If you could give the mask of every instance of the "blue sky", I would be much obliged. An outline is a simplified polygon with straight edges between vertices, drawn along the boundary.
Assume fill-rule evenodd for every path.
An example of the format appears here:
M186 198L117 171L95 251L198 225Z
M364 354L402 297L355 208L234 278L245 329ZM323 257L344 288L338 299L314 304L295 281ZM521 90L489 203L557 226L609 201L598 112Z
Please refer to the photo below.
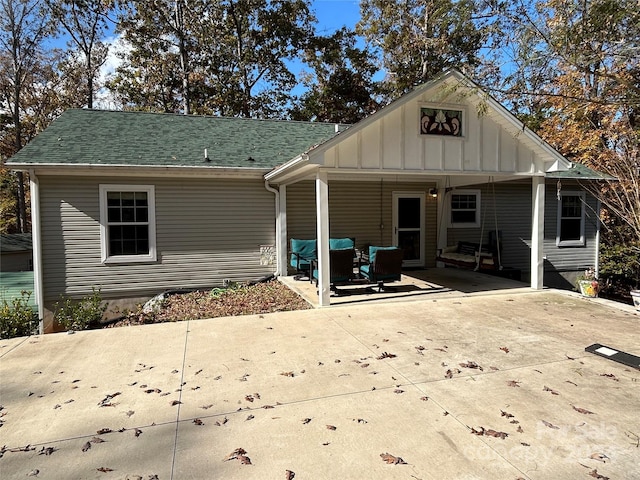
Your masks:
M328 34L333 32L346 25L353 28L360 17L359 10L359 1L355 0L313 0L312 7L315 12L318 19L318 29L319 33Z

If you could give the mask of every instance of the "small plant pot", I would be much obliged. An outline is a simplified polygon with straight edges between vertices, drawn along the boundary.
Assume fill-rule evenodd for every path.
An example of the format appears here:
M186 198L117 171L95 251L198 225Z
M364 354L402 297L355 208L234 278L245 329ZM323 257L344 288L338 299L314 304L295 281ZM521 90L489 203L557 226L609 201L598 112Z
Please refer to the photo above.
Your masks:
M631 290L630 292L633 303L636 309L636 310L640 312L640 290Z
M578 283L580 290L581 294L586 297L594 298L598 296L599 286L598 282L595 280L579 280Z

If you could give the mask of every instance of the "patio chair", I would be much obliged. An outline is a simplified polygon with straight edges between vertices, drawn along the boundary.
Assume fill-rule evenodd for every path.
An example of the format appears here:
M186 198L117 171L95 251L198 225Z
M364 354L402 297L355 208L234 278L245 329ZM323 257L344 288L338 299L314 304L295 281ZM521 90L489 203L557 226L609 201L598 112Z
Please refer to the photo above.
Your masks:
M295 279L299 280L303 278L305 274L310 275L311 264L317 257L317 243L315 239L311 240L293 239L292 237L291 242L291 251L290 264L296 271Z
M371 246L369 249L369 264L361 265L359 270L361 276L373 283L377 283L378 291L381 292L385 290L384 282L400 281L401 277L403 254L402 250L396 247L379 247Z
M342 249L333 249L329 251L330 279L330 289L337 294L341 293L337 290L337 285L347 285L354 277L354 271L353 263L355 255L355 250L352 248L346 248ZM315 261L312 276L315 280L317 287L319 275L316 263Z
M355 238L349 237L342 238L329 238L329 250L347 249L352 248L350 249L355 249Z

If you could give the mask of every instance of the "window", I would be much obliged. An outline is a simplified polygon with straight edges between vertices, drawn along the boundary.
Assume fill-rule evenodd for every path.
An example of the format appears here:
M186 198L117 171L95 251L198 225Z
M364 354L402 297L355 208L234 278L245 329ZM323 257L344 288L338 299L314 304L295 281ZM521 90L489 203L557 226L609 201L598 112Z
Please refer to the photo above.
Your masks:
M153 186L127 185L100 185L101 258L103 263L120 263L156 261L155 231L155 195Z
M450 213L450 226L459 228L480 227L480 190L456 190L451 192Z
M585 226L585 211L584 207L585 201L585 192L562 192L558 205L558 216L556 246L584 246L585 242L584 234Z

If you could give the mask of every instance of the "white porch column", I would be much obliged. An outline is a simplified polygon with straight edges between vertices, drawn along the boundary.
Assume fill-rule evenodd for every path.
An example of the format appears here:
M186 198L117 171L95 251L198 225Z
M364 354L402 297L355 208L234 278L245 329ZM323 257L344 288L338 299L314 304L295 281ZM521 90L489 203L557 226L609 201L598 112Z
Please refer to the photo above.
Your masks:
M544 220L545 198L545 178L541 176L534 176L532 179L532 223L531 246L531 288L536 289L543 289L544 262L544 252L543 248L544 238Z
M437 249L439 250L443 249L447 246L448 234L448 219L442 217L446 217L448 213L448 209L446 208L447 196L446 188L442 182L437 182L437 189L438 193L437 198L437 216L436 214L437 222ZM444 263L437 261L436 266L440 268L444 267Z
M330 305L330 280L329 257L329 218L328 195L328 180L326 172L319 171L316 176L317 237L318 271L319 306L326 306Z
M276 223L277 272L281 276L286 276L288 269L288 252L287 229L287 205L286 186L282 184L279 188L279 200Z
M41 229L40 195L39 186L39 180L36 175L34 170L29 171L30 185L31 214L32 230L32 244L33 248L32 252L33 260L34 284L34 294L38 309L39 325L39 334L43 334L45 329L44 320L44 302L43 279L42 256Z

